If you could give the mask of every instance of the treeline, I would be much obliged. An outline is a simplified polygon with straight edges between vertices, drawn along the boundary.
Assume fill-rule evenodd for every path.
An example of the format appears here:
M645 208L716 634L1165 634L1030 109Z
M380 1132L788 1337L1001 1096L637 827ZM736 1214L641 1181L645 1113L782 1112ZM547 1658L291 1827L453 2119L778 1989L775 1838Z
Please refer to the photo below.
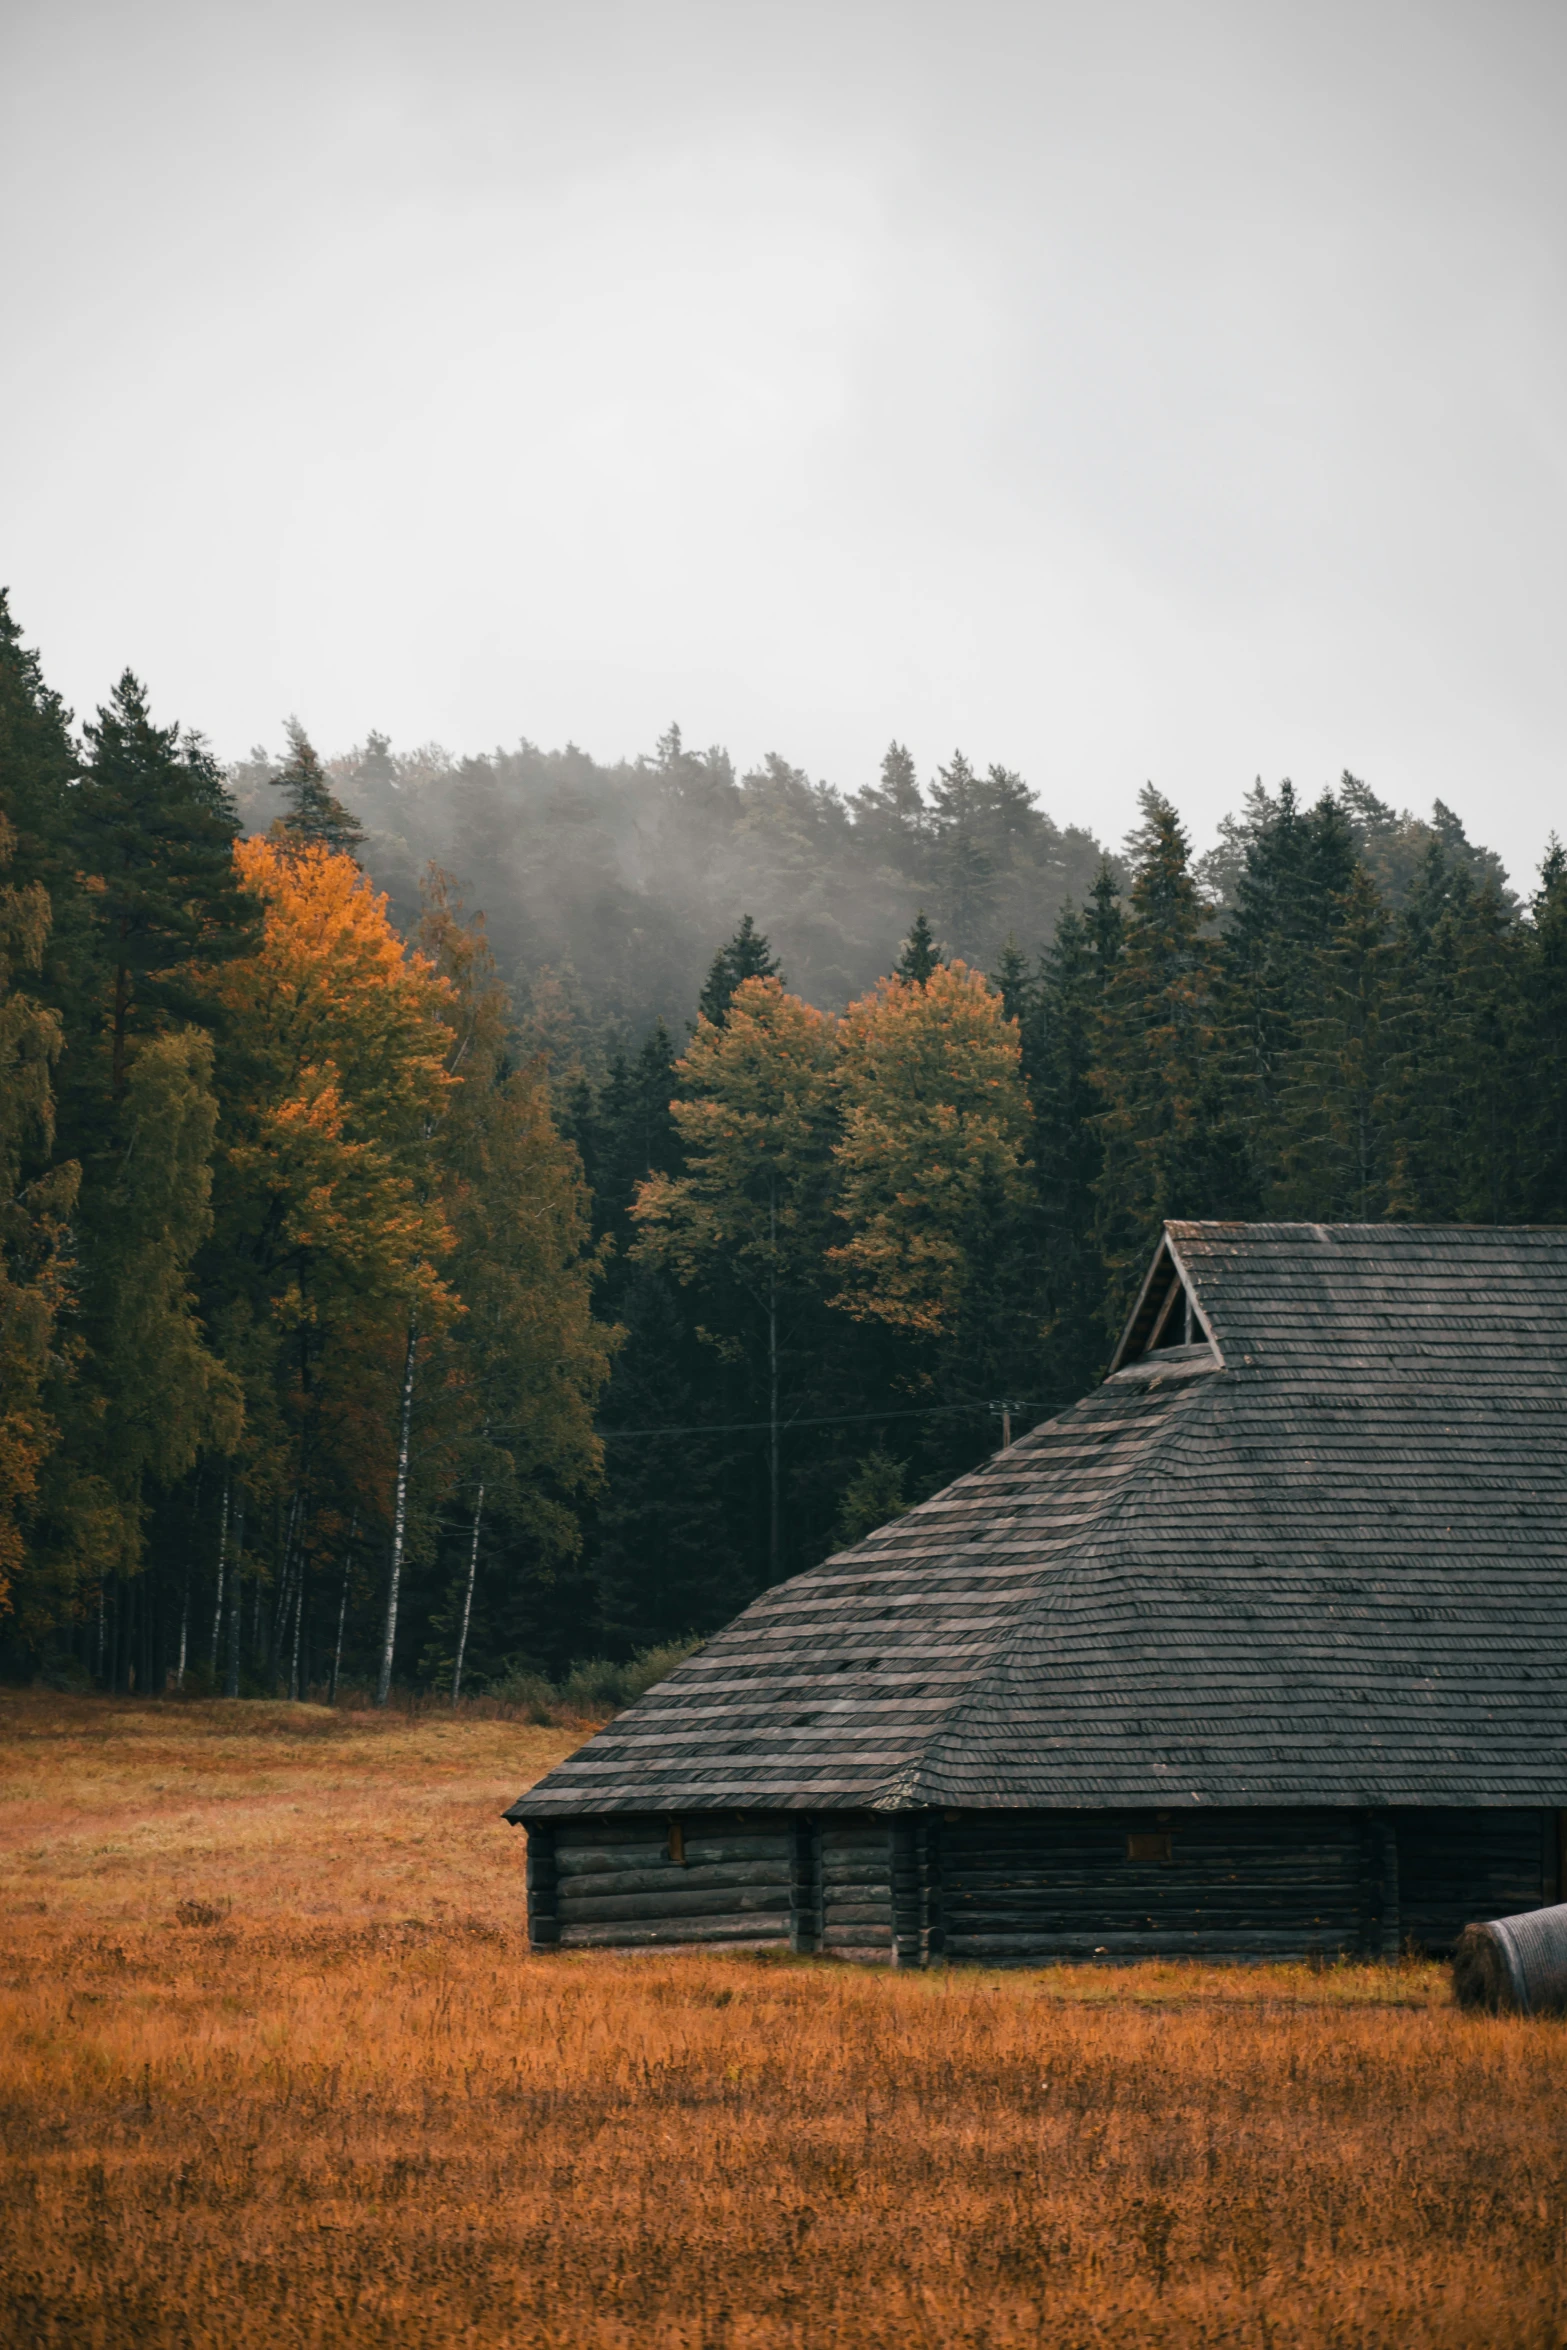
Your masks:
M920 905L952 952L986 968L1009 935L1044 937L1065 900L1086 893L1103 853L1088 830L1054 823L1013 770L956 755L922 787L908 751L893 744L876 779L846 795L775 755L738 776L724 750L691 751L673 726L649 756L604 767L574 747L548 753L531 744L459 760L431 747L399 755L381 735L331 764L332 781L366 826L365 860L400 924L415 920L423 873L436 862L484 912L499 967L552 1049L599 1061L608 1046L640 1043L657 1015L686 1020L714 947L715 909L748 909L809 1001L840 1008L889 968ZM238 808L248 828L267 826L279 762L259 749L232 773Z
M597 1269L580 1162L554 1123L544 1069L514 1059L508 1003L479 927L433 874L411 937L400 937L356 861L359 833L297 731L269 831L243 840L226 781L196 738L156 722L129 674L78 741L7 612L0 608L0 1134L4 1288L0 1290L0 1546L11 1662L121 1688L299 1692L349 1673L386 1696L394 1674L453 1681L481 1564L493 1639L526 1647L528 1595L578 1549L580 1511L601 1470L593 1417L614 1341L590 1302Z
M1197 866L1175 811L1152 790L1119 859L1043 818L1016 777L956 760L924 788L896 746L878 783L845 801L770 761L776 807L815 808L819 928L805 926L810 857L778 931L747 914L714 954L712 906L768 832L760 784L668 737L650 761L601 771L579 754L400 763L381 739L326 768L297 726L283 756L222 775L196 739L155 723L133 678L77 737L7 615L0 623L0 1129L5 1287L0 1292L0 1544L8 1667L135 1687L252 1691L516 1686L711 1630L757 1589L858 1536L1094 1382L1163 1216L1562 1221L1567 1211L1567 868L1554 844L1527 904L1449 811L1399 816L1351 777L1313 804L1258 788ZM408 791L423 813L388 833L389 795Z

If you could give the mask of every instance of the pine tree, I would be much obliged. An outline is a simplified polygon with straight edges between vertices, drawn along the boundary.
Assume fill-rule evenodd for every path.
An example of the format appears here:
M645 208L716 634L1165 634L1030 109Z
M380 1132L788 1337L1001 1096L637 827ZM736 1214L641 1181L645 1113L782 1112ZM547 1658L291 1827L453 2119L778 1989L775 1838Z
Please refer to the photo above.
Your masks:
M714 1301L722 1318L714 1336L746 1365L767 1427L767 1543L770 1579L782 1573L782 1423L800 1333L820 1295L831 1176L833 1027L824 1015L786 992L776 976L745 980L736 992L722 1028L704 1019L678 1069L682 1094L672 1108L687 1171L675 1177L655 1175L639 1186L633 1213L641 1231L636 1253L641 1262L667 1266L682 1283L699 1285Z
M748 980L781 976L779 961L773 956L768 939L758 930L750 913L744 914L733 938L716 953L698 999L699 1016L720 1027L725 1024L735 992Z
M289 754L273 781L275 788L287 794L288 809L278 822L284 835L299 843L323 847L333 852L356 857L366 837L356 818L336 798L320 760L297 716L285 721Z
M1486 874L1477 887L1470 867L1433 841L1398 924L1404 1129L1407 1143L1407 1181L1414 1212L1430 1220L1498 1222L1523 1214L1529 1190L1527 1120L1518 1118L1518 1103L1530 1099L1538 1080L1526 1044L1527 940L1494 876Z
M82 917L81 860L73 835L79 763L70 736L70 713L45 681L38 656L25 647L5 590L0 588L0 810L11 827L6 886L24 891L41 884L50 896L50 917L45 949L48 965L57 967L74 942L73 912ZM44 982L50 998L58 1005L59 991Z
M937 970L943 967L943 958L924 910L919 909L911 930L904 942L894 968L896 976L916 986L925 986Z
M894 740L882 758L878 782L859 791L852 800L856 835L897 870L909 874L917 869L923 853L927 824L927 813L913 758L907 748Z
M107 1089L116 1100L126 1089L134 1040L175 1020L201 1024L213 1017L204 975L252 949L259 931L259 908L240 886L231 854L238 826L222 774L196 737L153 724L142 684L127 670L109 703L84 730L90 754L72 804L78 859L90 879L89 900L98 966L104 971L106 999L94 1016L107 1047ZM83 1062L72 1074L72 1092L94 1081ZM102 1116L95 1101L85 1113L94 1124Z
M1251 1190L1239 1137L1226 1121L1216 1014L1216 953L1190 864L1186 835L1174 808L1149 786L1142 795L1142 824L1132 842L1135 866L1122 948L1106 989L1093 1079L1101 1098L1104 1167L1096 1182L1099 1246L1110 1276L1108 1308L1112 1324L1120 1320L1160 1222L1167 1217L1244 1215L1251 1207Z
M1239 854L1219 959L1216 1011L1234 1115L1248 1145L1256 1186L1264 1187L1278 1148L1279 1105L1285 1065L1299 1042L1301 1020L1312 1012L1316 959L1331 938L1357 863L1351 827L1329 794L1302 811L1287 780L1274 801L1260 786L1249 798L1246 823L1231 830Z
M1042 959L1034 1009L1023 1030L1025 1079L1034 1111L1031 1147L1039 1205L1044 1286L1042 1390L1052 1402L1073 1400L1091 1385L1104 1366L1106 1277L1097 1242L1097 1185L1105 1165L1100 1096L1093 1082L1107 991L1121 951L1121 916L1113 875L1106 865L1096 883L1091 918L1069 904L1058 919L1050 947Z
M58 1321L68 1298L67 1226L76 1195L79 1171L74 1164L50 1165L54 1123L51 1072L63 1042L60 1018L17 985L18 974L39 968L51 920L48 893L39 879L22 886L0 885L0 1609L4 1609L24 1564L24 1520L37 1499L39 1471L59 1441L60 1427L45 1405L46 1382L58 1362ZM0 874L10 865L16 836L7 817L0 813Z
M434 1141L453 1250L445 1270L465 1309L434 1334L427 1354L418 1434L425 1482L483 1495L493 1531L504 1529L511 1552L526 1551L534 1576L546 1579L580 1551L580 1507L601 1481L602 1448L592 1423L619 1333L595 1319L591 1304L604 1253L592 1247L588 1198L576 1149L555 1127L546 1072L539 1062L513 1067L508 1048L508 1006L480 920L466 921L449 879L437 870L428 875L417 945L446 987L442 1012L451 1040L445 1063L454 1082ZM472 1540L459 1566L465 1615L479 1546ZM437 1670L447 1679L454 1663L450 1652L438 1654ZM448 1604L448 1630L460 1611Z
M1035 979L1014 936L1009 933L990 978L991 984L1000 998L1004 1017L1019 1024L1020 1036L1024 1035L1033 1013L1035 997Z
M1276 1195L1283 1213L1315 1221L1375 1221L1412 1213L1405 1097L1407 1012L1388 910L1370 872L1358 865L1341 903L1333 937L1315 960L1314 991L1319 1010L1302 1023L1301 1041L1287 1067L1281 1119L1283 1143Z
M725 1416L714 1412L713 1350L695 1340L674 1284L653 1266L631 1265L619 1308L626 1336L601 1413L607 1429L605 1487L588 1529L588 1550L602 1635L613 1652L626 1653L684 1635L718 1630L753 1593L754 1585L732 1533L725 1498L725 1462L753 1448L755 1439L703 1435L702 1422Z
M1523 1213L1532 1221L1567 1223L1567 852L1553 833L1540 868L1539 885L1531 901L1529 925L1523 940L1523 966L1520 978L1521 1052L1531 1078L1521 1120L1526 1154Z
M930 825L935 873L940 887L943 926L959 955L975 958L983 951L990 920L997 901L997 864L987 822L989 796L964 755L956 751L949 766L939 769L932 787Z

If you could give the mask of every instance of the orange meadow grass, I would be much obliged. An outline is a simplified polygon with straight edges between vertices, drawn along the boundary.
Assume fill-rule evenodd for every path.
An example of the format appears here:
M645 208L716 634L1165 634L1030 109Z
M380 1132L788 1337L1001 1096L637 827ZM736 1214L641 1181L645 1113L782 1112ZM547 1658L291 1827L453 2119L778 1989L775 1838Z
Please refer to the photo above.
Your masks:
M1495 2346L1531 2350L1567 2341L1567 2032L1552 2024L1460 2017L1433 1967L1232 1970L1186 1966L896 1975L772 1957L529 1955L521 1932L523 1839L497 1820L503 1803L572 1743L573 1733L440 1715L376 1718L289 1707L113 1703L29 1695L0 1702L0 1834L6 1892L0 2009L0 2340L45 2346L630 2345L987 2345Z

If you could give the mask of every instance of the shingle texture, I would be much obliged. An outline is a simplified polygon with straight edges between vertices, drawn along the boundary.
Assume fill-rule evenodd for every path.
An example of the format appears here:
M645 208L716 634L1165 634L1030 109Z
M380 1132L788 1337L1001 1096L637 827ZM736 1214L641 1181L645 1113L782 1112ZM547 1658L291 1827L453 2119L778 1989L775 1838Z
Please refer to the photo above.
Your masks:
M1567 1805L1567 1230L1185 1223L1168 1225L1161 1264L1178 1266L1194 1298L1196 1341L1135 1359L1082 1402L849 1551L763 1595L717 1638L523 1797L510 1817L695 1809L1342 1804Z

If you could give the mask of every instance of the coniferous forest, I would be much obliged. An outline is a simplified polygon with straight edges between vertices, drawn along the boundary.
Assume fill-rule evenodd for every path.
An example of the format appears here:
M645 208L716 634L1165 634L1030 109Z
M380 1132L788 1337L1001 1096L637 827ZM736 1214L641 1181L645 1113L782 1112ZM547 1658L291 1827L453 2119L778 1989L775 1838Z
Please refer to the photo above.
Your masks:
M1401 814L1350 775L1316 798L1258 784L1198 860L1176 810L1150 787L1125 845L1052 821L1016 772L959 755L926 778L895 742L875 779L848 796L771 757L751 774L669 732L647 758L606 768L578 750L397 754L383 736L324 761L302 727L227 770L128 673L90 719L73 719L0 601L0 1662L66 1685L257 1694L502 1688L590 1657L624 1660L712 1630L755 1593L904 1509L1099 1377L1162 1217L1567 1221L1567 861L1554 842L1520 891L1448 808Z

